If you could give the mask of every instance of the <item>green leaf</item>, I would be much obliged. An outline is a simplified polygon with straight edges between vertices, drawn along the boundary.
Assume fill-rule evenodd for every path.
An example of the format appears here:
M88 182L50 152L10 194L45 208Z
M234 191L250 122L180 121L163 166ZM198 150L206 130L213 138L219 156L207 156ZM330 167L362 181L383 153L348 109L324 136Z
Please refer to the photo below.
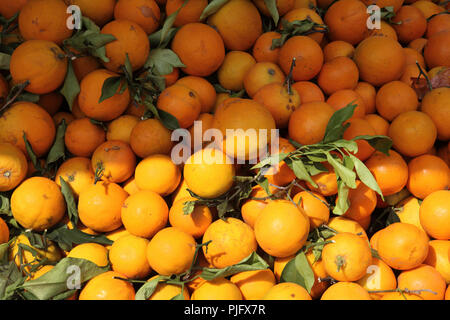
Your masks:
M0 214L9 215L10 215L11 211L10 206L10 202L9 198L1 194L0 195Z
M68 65L68 69L63 86L60 91L60 92L65 98L69 106L69 110L72 111L72 107L75 100L80 91L80 87L76 76L73 67L72 61L69 59Z
M27 153L33 165L38 172L42 171L42 169L37 157L33 150L33 149L26 136L26 132L24 132L23 135L23 140L24 138Z
M317 185L312 179L301 159L295 159L287 158L286 160L285 158L285 163L291 168L298 179L308 181L313 187L317 187Z
M149 36L150 47L153 48L166 48L178 30L178 28L172 27L167 30L167 29L164 30L165 34L164 38L161 43L162 32L163 30L161 29L155 32L150 35Z
M215 13L224 5L230 0L212 0L205 8L201 14L200 17L200 21L201 21Z
M109 240L106 236L102 234L98 235L93 235L85 233L79 230L75 225L73 229L68 229L67 225L63 225L58 228L52 230L46 237L51 240L57 243L59 247L65 251L70 251L74 244L91 243L97 243L105 245L112 245L113 241Z
M356 188L356 173L345 166L339 161L334 158L329 152L326 153L327 156L327 160L330 165L333 166L335 172L338 178L340 178L348 187L352 188Z
M389 137L376 135L376 136L363 135L361 136L357 136L351 140L355 141L360 139L365 140L374 148L378 151L379 151L389 156L389 151L391 148L393 143L391 139Z
M169 113L160 109L158 109L159 118L164 126L168 129L170 130L174 130L180 128L179 123L176 117L175 117Z
M161 30L161 36L160 41L158 47L160 47L165 41L166 43L165 39L167 36L175 21L178 14L182 8L186 5L189 0L185 0L181 6L177 10L167 17L163 24L163 26Z
M65 133L67 127L64 118L61 123L59 125L57 129L55 140L48 154L47 159L47 166L52 163L54 163L60 159L64 159L65 157L65 143L64 139Z
M252 167L251 170L259 169L264 167L266 166L270 166L275 165L283 161L289 154L285 153L277 153L279 154L274 154L267 157L262 160L257 164Z
M277 7L277 0L264 0L264 2L276 26L277 24L278 26L279 17L279 13Z
M269 266L266 261L262 258L255 252L254 252L248 256L238 263L234 265L221 269L209 268L204 268L200 276L202 278L208 281L214 279L223 277L227 277L244 271L263 270L268 268Z
M78 212L76 203L75 199L73 195L72 189L68 183L64 180L62 176L60 176L61 192L63 195L65 199L68 212L69 220L72 222L73 226L76 226L78 222Z
M341 180L340 179L337 183L338 187L338 196L337 200L336 205L333 210L333 213L337 215L343 215L349 208L349 203L348 199L349 187Z
M125 64L124 63L125 74L127 77L127 79L132 79L133 77L133 69L131 63L129 59L129 57L128 53L126 53ZM125 86L122 87L125 88Z
M183 213L184 215L188 215L192 213L194 210L195 209L195 205L196 201L187 201L183 203Z
M175 52L169 49L158 48L151 51L144 67L145 68L149 68L155 71L156 75L166 75L172 72L174 67L186 67L181 61Z
M268 179L264 177L264 178L256 180L257 184L265 191L268 196L269 196L273 193L270 192L269 185L269 181Z
M10 262L6 264L0 265L0 300L10 300L14 295L16 290L25 280L25 278L20 271L14 261L10 261Z
M8 262L8 258L9 242L0 244L0 265L3 265L7 263Z
M115 95L118 91L122 81L122 79L119 75L115 77L111 77L106 79L103 84L102 89L101 98L100 96L99 103L100 103L109 98Z
M79 268L80 274L79 283L82 284L96 276L109 270L109 266L105 267L100 267L88 260L70 257L66 257L58 262L55 267L37 279L25 282L20 288L30 292L40 300L48 300L58 296L65 292L75 289L73 288L68 288L71 278L70 278L74 273L69 271L73 268Z
M140 287L138 291L136 292L135 296L135 300L148 300L154 292L158 284L161 280L166 280L171 278L164 276L158 276L151 280L150 280Z
M334 141L332 144L338 148L343 148L352 153L356 153L358 151L358 147L356 142L353 140L336 140L338 141Z
M293 258L293 259L288 262L284 268L280 277L280 282L291 282L299 284L303 287L310 293L315 281L314 273L306 257L305 253L302 251Z
M344 125L342 124L352 117L354 110L357 106L351 102L345 107L334 112L327 125L324 137L322 141L323 143L327 143L339 140L341 140L345 131L350 124L348 123Z
M10 61L11 57L11 55L6 54L2 52L0 52L0 69L3 70L9 70Z
M353 155L350 155L350 157L353 161L359 180L365 184L367 186L379 194L384 201L384 198L381 190L377 182L374 177L370 171L363 162Z

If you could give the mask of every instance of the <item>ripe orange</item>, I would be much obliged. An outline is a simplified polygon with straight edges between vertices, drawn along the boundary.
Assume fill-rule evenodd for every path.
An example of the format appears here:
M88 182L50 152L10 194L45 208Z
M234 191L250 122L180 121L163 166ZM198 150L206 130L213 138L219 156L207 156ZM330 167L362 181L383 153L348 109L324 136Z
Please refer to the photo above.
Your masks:
M360 285L358 283L341 281L334 284L329 287L322 295L321 300L371 300L370 296L366 289L365 289Z
M428 234L432 237L439 240L450 240L450 229L449 225L450 213L450 190L438 190L440 191L435 191L427 196L423 201L420 207L420 223Z
M273 273L270 269L264 269L262 270L248 271L244 271L236 274L231 277L230 280L233 283L238 287L242 294L244 300L261 300L276 283L275 277Z
M308 187L311 191L317 192L324 196L329 196L334 195L338 193L337 180L336 175L332 166L327 163L329 162L323 162L324 165L328 171L317 174L312 176L312 180L316 183L317 187L315 187L307 181L306 183Z
M295 253L302 248L306 241L310 228L310 223L308 217L302 208L287 200L280 199L269 202L261 212L257 218L254 227L256 239L260 247L269 254L275 257L286 257Z
M78 97L78 101L80 109L87 117L100 121L110 121L120 116L126 109L130 101L130 93L128 87L121 94L119 89L113 96L101 102L99 102L102 95L102 88L105 81L109 78L116 77L119 75L106 69L97 69L84 77L80 84L80 92ZM126 83L121 82L121 87Z
M216 278L216 279L204 282L198 287L194 290L191 296L191 300L243 300L242 294L238 287L233 283L229 280L225 278Z
M296 8L288 11L281 19L290 22L308 19L314 23L323 25L324 23L320 15L314 10L310 8ZM324 37L324 33L320 32L312 32L307 35L319 44L320 44ZM279 28L282 29L282 21Z
M125 276L117 272L113 271L108 271L99 275L98 275L90 280L81 291L79 296L79 300L135 300L135 291L132 283L121 279L117 279L116 277L121 278L126 278Z
M175 201L169 211L169 221L171 226L176 227L197 239L203 235L213 220L213 216L210 209L206 206L202 205L195 205L194 211L188 214L184 214L183 209L186 201L193 201L197 198L189 197L185 197Z
M372 258L371 264L367 267L367 271L365 276L358 280L358 284L359 284L368 291L383 290L392 290L396 289L397 285L397 280L395 275L393 271L386 263L381 260L376 258ZM370 293L371 298L374 300L379 300L387 293Z
M220 85L224 88L228 90L235 91L241 91L244 87L244 80L245 76L252 66L256 64L256 61L254 57L248 53L244 51L229 51L226 55L224 60L217 73L217 77Z
M27 229L31 229L35 231L43 231L56 225L64 216L66 208L66 204L63 196L57 184L53 181L47 178L41 177L33 177L26 180L15 189L11 197L11 210L15 220L22 226Z
M169 276L173 274L179 274L188 270L192 263L195 251L196 243L193 237L177 228L172 227L168 227L161 230L153 236L147 247L147 258L151 268L161 275Z
M180 28L175 35L172 41L171 48L179 57L182 63L187 66L180 69L189 75L202 76L209 76L217 70L223 62L225 55L225 49L222 37L220 35L215 29L202 23L189 23Z
M363 118L366 113L365 109L366 109L363 98L359 95L356 91L348 89L342 89L336 91L327 98L326 102L336 110L342 109L351 103L357 106L356 107L351 118L351 119L358 118Z
M446 240L433 240L429 242L429 246L430 244L428 255L424 262L424 264L430 265L438 271L442 276L445 279L446 283L450 283L450 241Z
M149 35L158 29L160 22L161 14L160 9L157 4L154 0L119 0L114 7L114 18L117 20L128 20L133 22L137 24Z
M350 206L348 210L344 214L345 217L358 221L363 219L369 217L375 209L377 201L376 195L375 191L368 187L363 183L357 179L356 184L356 189L349 189L348 199ZM336 202L338 201L336 198Z
M174 22L174 27L179 27L188 23L199 22L200 20L200 16L203 11L208 4L207 0L203 0L189 1L182 9L181 7L184 1L180 0L167 0L165 8L167 16L172 15L177 9L181 8Z
M139 162L135 170L135 177L138 188L142 190L151 190L163 196L171 194L177 187L181 179L181 173L179 168L172 162L171 158L165 155L156 154L147 157Z
M94 171L92 167L91 162L89 158L79 157L74 157L65 161L58 169L54 180L58 186L62 186L61 185L60 177L70 186L74 196L77 198L81 192L94 182L95 178Z
M272 40L281 38L281 34L277 32L273 31L269 31L262 34L257 38L252 49L252 54L254 58L257 62L268 62L277 63L280 49L276 48L272 49Z
M99 126L91 122L89 118L83 118L79 119L76 119L70 123L67 127L65 134L65 145L70 153L76 156L81 157L90 157L98 146L102 144L106 138L106 134L104 130Z
M319 85L325 94L329 95L339 90L346 89L354 89L358 83L359 75L358 69L356 65L353 60L344 56L340 56L326 62L325 62L318 76L317 80Z
M243 82L245 90L250 97L253 97L258 90L264 86L271 83L281 83L285 80L285 76L283 72L277 64L272 62L258 62L250 67L244 77Z
M166 283L168 282L159 281L154 291L150 297L149 296L148 300L170 300L181 293L181 285ZM189 300L190 298L189 292L187 286L185 286L183 292L184 301L185 300ZM158 275L151 277L148 281L155 279Z
M139 122L139 118L135 116L131 115L127 115L125 114L112 121L108 125L108 129L106 133L106 139L110 141L111 140L118 140L130 144L131 133L134 128Z
M100 267L104 267L108 266L109 262L108 253L108 249L102 245L97 243L84 243L75 246L67 255L67 257L78 258L88 260L94 263Z
M444 298L446 287L446 283L443 277L436 269L431 266L427 265L421 265L417 267L409 270L403 271L398 277L398 288L402 289L417 290L427 289L433 292L423 291L418 295L425 300L443 300Z
M302 104L310 102L322 101L324 103L325 99L324 95L319 86L312 82L308 81L300 81L292 84L291 87L296 90L299 94L300 96L300 100Z
M403 200L394 207L398 210L395 211L400 220L400 222L407 223L414 225L425 232L420 222L419 214L420 210L420 204L419 199L411 196Z
M9 143L0 143L0 191L2 192L12 190L18 186L22 182L26 176L28 168L27 160L23 152L17 147Z
M421 107L421 111L427 114L431 118L435 125L437 129L438 139L443 141L450 140L450 130L448 124L450 120L450 109L449 105L450 97L450 88L444 87L440 87L442 88L437 88L429 92L423 97Z
M266 294L263 299L266 300L312 300L312 299L308 292L303 287L298 284L291 282L284 282L276 285L271 288Z
M14 51L11 56L10 65L10 71L14 84L23 83L28 80L29 83L24 90L36 94L44 94L49 93L57 89L64 81L67 71L67 59L64 53L58 45L53 42L45 40L28 40L19 45ZM41 2L40 0L34 0Z
M383 230L378 237L377 246L377 250L383 261L393 268L399 270L406 270L414 268L420 265L426 259L429 248L427 235L421 229L411 224L399 222L390 225Z
M294 8L294 6L295 0L278 0L276 3L277 10L280 16L282 16ZM263 15L270 17L271 16L266 4L263 0L256 0L254 1L253 1Z
M376 136L377 135L382 135L387 136L389 127L389 122L385 119L377 114L366 114L363 119L367 121L375 131Z
M313 192L306 191L302 191L294 195L292 200L301 207L309 218L310 226L310 231L319 226L328 222L330 214L330 209L328 205L327 201L321 194Z
M330 219L326 225L339 233L351 233L356 235L366 240L368 240L368 238L367 234L364 229L357 221L341 216L337 216L330 218Z
M354 53L355 48L349 43L345 41L338 40L336 41L332 41L323 47L324 59L325 62L331 61L333 59L337 57L345 57L352 58Z
M98 59L92 56L83 56L75 58L73 61L72 59L72 64L74 71L76 77L79 82L88 74L95 70L100 68L101 64Z
M403 43L408 43L418 38L422 37L427 29L427 21L425 17L421 11L417 8L409 5L401 6L392 20L394 22L393 26L399 38L399 41Z
M450 42L450 30L444 30L433 35L429 38L424 48L424 56L426 63L429 68L433 68L439 66L450 66L450 59L449 48L444 44Z
M408 190L417 198L423 199L433 192L440 190L447 190L449 186L450 176L450 172L446 163L440 158L436 156L426 154L414 158L408 163L409 175L407 186Z
M186 76L177 80L176 83L183 85L194 91L197 93L201 106L200 112L203 113L211 111L215 103L216 99L216 93L215 89L212 84L205 79L201 77L193 76Z
M244 201L241 207L241 213L243 221L251 227L254 228L255 222L260 213L270 200L270 199L265 200L251 199L252 198L261 198L268 197L267 193L263 188L259 186L255 186L252 191L250 195L249 199Z
M437 15L428 20L427 28L426 33L426 38L430 38L433 35L441 31L448 30L450 29L450 17L446 14L440 14L442 15Z
M79 6L84 16L88 17L95 22L98 26L102 26L111 20L112 20L114 12L114 8L116 4L116 0L99 0L95 1L95 3L90 0L64 0L69 6L70 4Z
M393 147L404 156L414 157L424 154L434 145L437 135L437 130L435 125L431 118L426 113L419 111L409 111L400 114L393 120L389 128L388 135L393 140Z
M0 219L0 244L7 243L9 240L9 236L10 234L8 226L5 221L1 218Z
M128 195L118 184L103 181L91 185L82 191L79 196L78 207L80 221L86 226L95 231L100 232L107 232L112 231L118 228L122 225L121 216L121 207Z
M358 118L352 118L347 121L350 125L346 130L343 135L343 139L350 140L356 138L357 136L361 136L366 135L371 136L376 135L375 131L368 121ZM375 150L366 140L360 139L355 140L358 150L354 155L359 159L363 161L367 160L375 151Z
M439 13L444 11L446 10L442 7L430 1L422 0L418 0L420 1L415 1L410 5L417 8L424 14L424 15L426 19L430 18L431 16Z
M235 218L230 217L225 220L219 219L210 224L203 236L202 243L210 242L207 247L203 245L203 253L207 261L215 268L221 269L230 266L239 262L258 249L254 231L251 227L240 220Z
M168 155L172 149L174 142L171 141L171 131L162 124L160 120L154 118L143 120L138 122L132 130L130 136L130 145L134 153L141 158L145 158L152 155L159 154Z
M121 220L126 230L133 235L149 239L166 226L168 219L168 214L169 210L167 205L163 198L158 194L149 190L141 190L127 197L122 206L121 211Z
M385 84L379 89L376 95L376 109L379 115L381 115L385 120L392 121L400 114L409 111L414 111L418 109L419 103L416 92L408 85L401 81L396 80Z

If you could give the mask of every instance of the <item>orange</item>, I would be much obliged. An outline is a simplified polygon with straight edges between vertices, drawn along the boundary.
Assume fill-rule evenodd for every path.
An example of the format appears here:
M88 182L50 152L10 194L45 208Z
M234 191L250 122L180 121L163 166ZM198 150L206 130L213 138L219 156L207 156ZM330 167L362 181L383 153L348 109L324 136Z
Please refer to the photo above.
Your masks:
M322 172L318 174L311 176L312 179L317 186L315 187L307 181L306 184L310 190L319 193L324 196L329 196L334 195L338 193L337 180L336 175L332 166L327 163L329 162L325 162L321 164L323 164L327 170L326 172Z
M77 245L68 253L67 257L78 258L88 260L94 263L100 267L106 267L109 263L108 254L108 250L103 245L96 243L84 243Z
M74 157L65 161L58 169L54 180L58 186L61 186L60 178L62 178L70 187L76 199L79 195L84 189L94 183L95 177L94 171L92 167L91 162L89 158L79 157Z
M211 149L203 149L193 154L186 162L184 169L184 178L190 190L201 197L206 198L215 198L220 196L229 190L233 184L233 178L235 174L235 169L230 158L223 152L217 149Z
M100 274L89 280L85 287L81 291L79 296L79 300L135 300L135 291L133 286L131 282L126 281L122 280L127 278L123 275L114 271L107 271L107 272ZM117 280L116 277L123 278Z
M173 67L173 69L171 73L164 75L163 76L165 80L165 87L167 87L173 85L178 79L180 74L179 69L178 67Z
M223 142L223 148L227 155L235 158L239 161L248 160L253 160L260 156L266 152L268 143L275 137L272 131L275 127L275 121L271 113L263 105L256 101L251 99L230 99L229 103L225 103L222 107L218 108L215 113L213 127L219 129L225 139Z
M136 166L135 175L136 183L139 189L144 190L151 190L163 196L165 196L175 191L181 179L181 173L179 168L172 162L171 158L165 155L156 154L149 156L144 159Z
M257 184L253 189L248 199L244 201L241 207L241 213L243 221L251 227L254 228L255 222L260 213L270 200L270 199L265 200L253 199L251 198L264 198L268 196L265 190Z
M186 67L181 68L187 75L204 76L209 76L217 70L223 62L225 55L224 41L218 32L213 28L202 23L190 23L181 27L177 32L172 40L171 49L175 52Z
M358 221L366 218L370 216L375 209L377 201L376 195L375 191L370 188L360 181L356 180L356 189L350 189L348 195L348 199L350 206L348 210L344 214L345 217ZM336 198L336 202L338 201Z
M430 18L431 16L439 13L444 11L446 10L442 7L430 1L423 0L419 0L412 3L411 6L418 8L424 15L426 19Z
M227 220L219 219L210 224L203 235L202 244L211 241L207 246L203 246L203 253L207 261L215 268L221 269L238 263L251 254L257 249L257 243L253 229L242 221L235 218L229 217L225 219Z
M134 128L139 122L139 118L135 116L131 115L122 115L108 124L108 130L106 133L106 140L118 140L130 144L131 133Z
M100 68L102 66L101 65L98 59L92 56L83 56L75 58L72 62L72 66L76 77L79 82L88 74L93 71Z
M120 93L120 89L111 97L101 102L99 102L102 95L102 89L105 81L109 78L118 77L118 74L105 69L97 69L84 77L80 84L80 92L78 97L78 101L81 111L88 117L100 121L110 121L120 116L126 109L130 100L130 93L128 87L122 93ZM120 87L126 84L122 81Z
M378 91L376 95L376 109L379 115L381 115L385 120L392 121L400 114L409 111L414 111L418 109L419 103L416 92L408 85L399 80L385 83Z
M149 296L148 300L170 300L181 293L181 287L180 285L172 284L166 283L168 282L159 281L154 291L150 297ZM187 287L185 285L183 292L184 301L185 300L189 300L190 298L189 292ZM157 275L149 279L148 282L154 279L159 276Z
M324 103L325 99L324 95L319 86L318 87L315 83L308 81L300 81L292 84L291 87L298 92L300 96L300 100L302 104L310 102L322 101Z
M13 17L16 13L20 11L27 2L29 0L20 0L12 2L6 0L2 0L1 2L0 0L0 14L3 16L7 19L9 19Z
M37 103L39 105L42 107L52 116L59 110L62 104L64 99L63 95L56 91L45 94L42 95L41 94Z
M422 54L423 53L423 49L426 44L428 40L424 38L419 38L412 41L408 44L408 47L413 49L417 51Z
M408 163L409 175L407 186L408 190L417 198L423 199L433 192L440 190L447 190L449 186L450 176L450 172L446 163L440 157L425 154L414 158Z
M328 276L324 267L323 259L319 258L316 262L315 253L311 250L306 251L306 258L314 274L315 280L310 292L311 298L315 299L319 298L328 287L329 283L320 279L325 278Z
M276 7L279 14L281 16L285 15L288 12L294 8L294 6L295 0L280 0L276 1ZM264 15L270 17L270 12L268 9L264 0L253 0L254 4L258 7L259 11Z
M426 259L428 252L428 238L426 234L416 226L407 223L397 222L388 226L380 233L377 244L377 251L382 260L392 268L399 270L406 270L414 268L420 265Z
M179 11L173 24L175 27L179 27L188 23L199 22L200 20L200 16L205 8L208 4L207 0L196 0L187 2L183 8ZM180 0L167 0L165 8L167 16L172 14L182 6L184 1Z
M401 8L404 1L405 0L363 0L362 2L368 6L374 4L380 7L381 8L392 7L392 10L397 13L400 8Z
M197 198L189 197L184 197L173 203L173 204L169 211L169 221L171 226L176 227L185 232L196 238L203 236L203 235L211 223L213 219L211 211L207 206L201 205L195 205L193 212L188 214L184 214L183 209L186 201L193 201Z
M399 79L404 71L405 63L405 56L401 45L396 41L387 37L372 36L365 39L359 43L355 50L354 56L354 60L360 72L360 79L375 86L380 86L388 82Z
M9 235L10 235L8 226L5 221L1 218L0 219L0 244L7 243L9 240Z
M392 20L393 26L398 36L400 42L404 43L408 43L415 39L420 38L424 35L427 28L427 21L423 13L417 8L413 6L406 5L403 6L397 11L395 16Z
M192 263L196 245L194 238L186 233L177 228L171 227L167 227L157 232L150 241L147 247L147 258L151 268L161 275L169 276L173 274L179 274L188 270Z
M345 57L352 58L354 53L355 48L349 43L345 41L338 40L336 41L332 41L323 47L324 61L327 62L337 57Z
M116 4L116 0L97 0L95 3L90 0L64 0L68 5L71 4L79 6L84 16L88 17L95 22L98 26L102 26L111 20L112 20L114 12L114 8Z
M325 62L318 76L318 83L321 88L325 94L329 95L339 90L346 89L354 89L358 83L359 75L358 69L355 63L349 58L344 56L340 56L326 62Z
M54 266L52 265L42 265L38 270L33 273L32 273L31 277L27 278L26 282L27 281L34 280L40 277L46 273L54 268Z
M367 269L371 263L372 259L370 248L366 240L352 233L343 232L336 235L329 239L332 242L325 245L322 252L322 260L324 264L325 271L333 278L339 281L356 281L362 278L366 273Z
M202 104L199 95L196 91L185 85L175 83L175 84L163 90L158 97L156 106L161 110L167 112L176 118L180 127L182 128L186 128L190 127L200 114L202 108Z
M285 74L288 74L290 70L293 58L296 59L292 74L292 81L310 80L316 76L321 70L323 63L323 52L317 42L306 36L294 36L287 40L280 49L278 60L278 64Z
M147 260L146 254L147 246L149 242L147 239L131 235L125 235L114 241L114 242L109 251L109 258L111 262L112 270L122 274L131 279L139 279L147 277L150 274L151 270Z
M64 216L66 208L66 204L63 196L57 184L53 181L47 178L41 177L33 177L26 180L15 189L11 197L11 210L15 220L26 229L31 229L35 231L43 231L56 225Z
M450 29L450 17L446 14L440 14L442 15L437 15L428 20L427 28L426 33L426 38L430 38L433 35L441 31L448 30Z
M160 23L161 13L157 3L153 0L119 0L114 7L114 18L117 20L128 20L134 22L140 26L148 35L152 33L158 29Z
M344 282L338 282L330 286L322 295L321 300L371 300L370 296L366 289L365 289L360 285L356 283L352 282L348 282L342 281Z
M67 59L64 53L58 45L50 41L44 40L28 40L19 45L14 51L11 56L10 65L10 71L14 84L23 83L28 80L29 83L24 90L36 94L42 94L49 93L57 89L64 81L67 70ZM34 0L41 2L40 0Z
M65 139L65 145L69 152L76 156L81 157L90 157L98 146L104 142L106 138L106 134L104 130L99 126L91 122L89 118L82 118L80 119L76 119L70 123L67 127L64 139Z
M256 219L254 229L257 242L260 247L267 253L275 257L285 257L294 254L304 246L310 229L310 222L304 210L287 200L280 200L270 201Z
M418 295L425 300L443 300L444 298L446 287L446 283L444 279L440 273L434 268L428 265L420 265L415 268L408 270L403 271L398 277L398 288L402 289L417 290L427 289L434 292L423 291Z
M105 44L106 56L110 60L102 64L109 70L114 72L123 73L123 68L126 60L126 54L127 54L133 71L140 69L146 63L150 50L150 44L146 33L137 23L127 20L113 20L104 26L101 30L101 34L111 34L117 39Z
M244 87L244 80L245 76L252 66L256 64L256 61L254 57L248 53L244 51L229 51L226 55L224 60L217 73L218 80L220 85L224 88L228 90L235 91L241 91Z
M370 239L370 245L372 249L377 250L378 250L378 240L380 235L383 230L384 229L381 229L374 233Z
M427 234L436 239L441 240L450 240L450 226L448 222L450 218L450 190L438 190L440 191L435 191L426 197L421 204L420 209L420 222Z
M360 237L368 241L368 237L363 227L356 221L345 217L340 216L336 216L331 218L330 219L326 225L339 233L351 233Z
M205 79L201 77L195 76L186 76L181 78L176 81L177 84L183 85L196 92L200 101L201 108L199 111L203 113L211 111L215 103L216 99L216 93L215 89L212 84Z
M326 199L321 195L317 193L308 191L302 191L294 195L292 200L301 207L309 218L310 226L310 231L319 226L328 222L330 214L330 209Z
M328 103L318 101L316 102L302 103L300 107L293 112L289 120L288 128L289 132L289 137L293 140L304 145L319 143L324 137L325 131L329 121L335 111Z
M295 254L293 254L293 255L281 258L276 257L274 261L274 266L273 268L275 277L276 277L277 282L280 282L280 279L283 271L288 262L294 258L295 258Z
M298 284L290 282L283 282L285 283L280 283L272 287L266 294L262 300L313 300L307 291L307 290Z
M376 109L375 107L376 101L376 90L374 86L369 83L360 81L362 82L358 82L357 86L353 89L355 92L359 94L364 102L366 114L370 114L375 113Z
M367 167L371 172L380 188L383 195L386 196L392 195L400 191L405 187L408 179L408 165L399 153L393 150L389 150L389 156L376 150L369 159L365 163Z
M279 48L272 48L273 40L281 38L281 34L277 32L273 31L269 31L261 34L256 40L252 49L252 54L254 58L257 62L268 62L277 63L278 59L279 52Z
M396 210L395 212L399 218L401 223L409 223L417 227L425 232L425 231L420 223L419 213L420 209L420 204L419 199L411 196L403 200L395 206Z
M267 170L264 175L268 179L269 185L269 190L271 186L273 189L277 188L273 186L283 186L287 185L297 178L292 170L283 160ZM279 138L277 148L276 150L272 150L272 148L275 149L274 145L271 145L271 152L272 157L277 154L288 154L295 151L296 149L289 141L288 139L283 138Z
M429 242L429 250L428 255L424 262L424 264L430 265L438 271L442 276L445 279L446 283L450 283L450 241L446 240L433 240Z
M351 119L359 118L363 118L366 113L365 109L366 109L363 98L355 91L350 89L342 89L336 91L328 97L326 101L330 106L337 110L341 109L347 106L351 103L356 105Z
M262 33L262 20L259 12L253 2L244 0L231 0L224 5L216 12L207 19L207 23L219 32L227 50L236 50L245 51L251 48L257 39Z
M107 141L97 147L92 156L91 161L92 167L94 170L103 169L101 178L104 180L116 183L120 183L125 181L133 175L136 165L136 157L129 145L123 141L115 140Z
M283 72L277 64L272 62L258 62L250 67L243 78L243 82L245 90L250 97L253 97L258 90L264 86L270 83L281 83L285 80L285 76Z
M230 277L230 281L238 287L242 294L244 300L262 300L267 293L276 283L275 277L273 273L270 269L262 269L264 270L246 271L240 272Z
M409 111L400 114L393 120L389 128L388 135L393 140L393 147L404 156L412 157L421 155L427 152L434 145L437 135L437 129L431 118L425 113L418 111Z
M78 208L80 221L86 226L95 231L100 232L107 232L112 231L118 228L122 225L121 216L121 208L128 195L118 184L100 181L84 189L79 195Z
M424 56L426 63L429 68L433 68L439 66L450 66L450 59L449 48L445 45L450 39L450 30L444 30L433 35L429 38L424 48Z
M369 17L366 7L361 1L351 0L344 0L332 4L328 9L324 17L324 21L329 29L328 35L330 40L334 41L338 40L345 41L354 46L364 39L365 33L367 29L366 23Z
M12 190L16 187L23 181L26 176L28 168L27 160L23 152L17 147L9 143L0 143L0 191L2 192Z
M396 32L394 28L387 22L381 19L379 28L369 29L368 29L366 33L365 38L369 37L376 36L388 37L396 41L398 41L398 37Z
M289 22L299 21L307 19L317 24L323 25L324 23L320 15L314 10L310 8L296 8L287 12L280 20L285 20ZM321 32L309 32L308 36L315 41L320 44L325 34ZM280 22L280 29L282 29L282 22Z
M358 118L352 118L347 121L350 125L345 131L343 135L343 139L350 140L355 138L358 136L362 136L366 135L371 136L377 135L375 131L368 121ZM362 161L367 160L374 152L375 150L366 140L360 139L355 140L358 150L354 155L355 156Z
M18 20L20 33L25 40L45 40L54 42L61 45L63 41L71 36L73 30L67 27L67 22L70 16L66 11L67 7L63 0L30 0L21 8Z
M288 88L284 83L271 83L264 86L257 91L253 97L253 99L261 104L269 110L275 121L277 128L284 128L288 126L289 119L291 115L301 104L300 96L294 88Z
M363 119L367 121L375 131L376 136L377 135L382 135L387 136L389 127L389 122L385 119L377 114L366 114Z
M403 48L405 55L406 61L405 59L406 66L411 65L415 65L418 70L418 68L416 64L416 62L418 62L422 69L426 69L425 61L423 55L419 52L418 51L411 48ZM406 73L406 68L405 71Z
M450 130L448 125L447 125L450 119L450 109L449 105L450 97L450 88L446 87L440 87L442 88L437 88L429 92L423 97L421 107L421 111L427 114L431 118L435 125L437 129L438 139L444 141L450 140Z
M126 230L123 226L119 228L110 232L105 233L105 235L109 240L113 241L113 243L118 239L123 236L131 234ZM111 249L111 245L106 245L105 247L109 250Z
M148 190L141 190L127 197L122 206L121 211L121 220L126 230L131 234L140 237L149 239L166 226L168 219L168 214L169 210L167 205L163 198L155 192Z
M164 126L159 119L147 119L138 122L133 128L130 135L130 145L134 153L138 156L142 158L157 154L169 154L174 144L171 140L171 131Z
M386 263L381 260L376 258L372 258L371 264L367 267L367 271L365 276L358 280L358 284L359 284L368 291L385 290L392 290L396 289L397 285L397 280L395 275L393 271ZM371 298L374 300L380 300L387 293L370 293Z
M208 281L203 282L199 287L195 289L191 296L191 300L243 300L242 294L238 287L233 283L229 280L225 278L216 278L216 279Z

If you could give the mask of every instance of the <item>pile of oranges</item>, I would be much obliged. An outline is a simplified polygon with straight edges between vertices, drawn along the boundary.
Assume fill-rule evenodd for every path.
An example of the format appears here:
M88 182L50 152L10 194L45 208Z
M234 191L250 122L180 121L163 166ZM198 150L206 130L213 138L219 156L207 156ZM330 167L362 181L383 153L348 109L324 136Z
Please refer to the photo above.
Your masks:
M1 29L0 48L0 268L1 279L13 287L0 294L0 299L42 298L47 284L68 274L61 266L68 261L82 267L81 288L56 289L50 298L89 300L101 299L282 300L450 300L450 18L448 1L432 0L235 0L223 1L191 0L0 0ZM249 162L272 142L257 138L235 147L227 129L279 130L279 154L293 154L304 147L321 145L337 113L355 107L344 123L343 140L356 141L357 152L338 152L325 159L302 155L316 166L311 176L284 157L275 170L262 173ZM178 128L194 135L194 121L202 122L201 134L217 128L226 139L215 149L206 148L206 142L197 151L192 140L181 164L172 157L181 155L171 134ZM354 187L345 189L337 176L358 171ZM388 153L380 149L373 135L393 143ZM343 214L333 210L339 202L348 204ZM369 14L376 4L381 22ZM356 167L345 162L350 155L358 160ZM335 161L344 157L344 165L337 167ZM377 188L364 182L375 179Z

